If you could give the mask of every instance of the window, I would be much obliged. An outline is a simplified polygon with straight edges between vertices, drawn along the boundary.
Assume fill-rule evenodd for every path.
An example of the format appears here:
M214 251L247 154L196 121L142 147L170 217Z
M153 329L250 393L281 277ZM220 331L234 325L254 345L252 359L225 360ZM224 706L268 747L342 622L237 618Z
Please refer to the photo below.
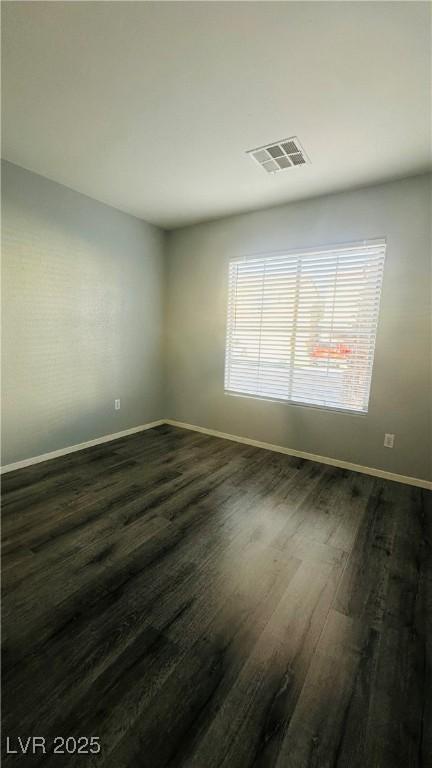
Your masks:
M240 394L363 413L367 413L386 244L384 239L310 250L238 259L230 262L227 333L225 368L225 392L232 394Z

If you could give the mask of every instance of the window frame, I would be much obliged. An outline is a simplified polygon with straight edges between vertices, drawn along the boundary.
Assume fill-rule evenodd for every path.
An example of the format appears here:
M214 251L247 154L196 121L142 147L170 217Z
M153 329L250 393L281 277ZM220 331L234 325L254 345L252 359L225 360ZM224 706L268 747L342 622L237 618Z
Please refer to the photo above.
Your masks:
M283 405L317 410L348 415L356 417L366 417L370 410L377 343L380 323L385 264L387 252L387 239L384 235L360 240L313 246L295 249L286 249L251 253L241 256L232 256L228 261L228 272L226 280L228 284L225 309L224 386L224 394L231 397L243 398ZM372 363L370 369L370 379L367 405L365 410L313 403L303 402L283 397L243 392L228 389L226 385L230 337L230 322L229 318L230 304L230 270L232 264L256 260L262 260L286 256L295 258L304 255L312 256L340 251L345 252L351 249L356 249L364 247L383 247L381 281L379 288L379 296L376 314L376 322L375 335L372 341Z

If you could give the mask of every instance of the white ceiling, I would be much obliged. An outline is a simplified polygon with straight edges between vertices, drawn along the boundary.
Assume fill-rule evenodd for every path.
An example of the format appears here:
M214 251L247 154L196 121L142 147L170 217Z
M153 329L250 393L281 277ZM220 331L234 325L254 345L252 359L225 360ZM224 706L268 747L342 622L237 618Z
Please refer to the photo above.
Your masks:
M430 56L430 4L422 2L3 2L3 156L11 161L108 204L168 228L219 216L412 174L430 169ZM298 136L312 163L271 177L245 154L246 150L294 135Z

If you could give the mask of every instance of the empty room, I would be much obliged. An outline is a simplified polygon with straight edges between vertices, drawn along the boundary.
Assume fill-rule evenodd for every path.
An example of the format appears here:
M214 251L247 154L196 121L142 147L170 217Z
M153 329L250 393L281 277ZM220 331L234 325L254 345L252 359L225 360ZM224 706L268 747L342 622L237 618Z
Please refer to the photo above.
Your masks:
M1 423L2 765L20 768L432 768L432 282L431 3L423 2L9 1L2 2L1 220L2 332Z

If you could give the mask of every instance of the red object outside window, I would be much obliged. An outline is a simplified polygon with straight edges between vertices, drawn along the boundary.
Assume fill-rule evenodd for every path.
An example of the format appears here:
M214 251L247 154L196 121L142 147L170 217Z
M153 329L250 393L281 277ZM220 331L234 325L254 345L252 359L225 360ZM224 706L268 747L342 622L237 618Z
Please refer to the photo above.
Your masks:
M338 344L323 346L325 345L315 345L312 352L312 357L319 358L342 359L346 359L353 352L346 344L340 343L336 343Z

